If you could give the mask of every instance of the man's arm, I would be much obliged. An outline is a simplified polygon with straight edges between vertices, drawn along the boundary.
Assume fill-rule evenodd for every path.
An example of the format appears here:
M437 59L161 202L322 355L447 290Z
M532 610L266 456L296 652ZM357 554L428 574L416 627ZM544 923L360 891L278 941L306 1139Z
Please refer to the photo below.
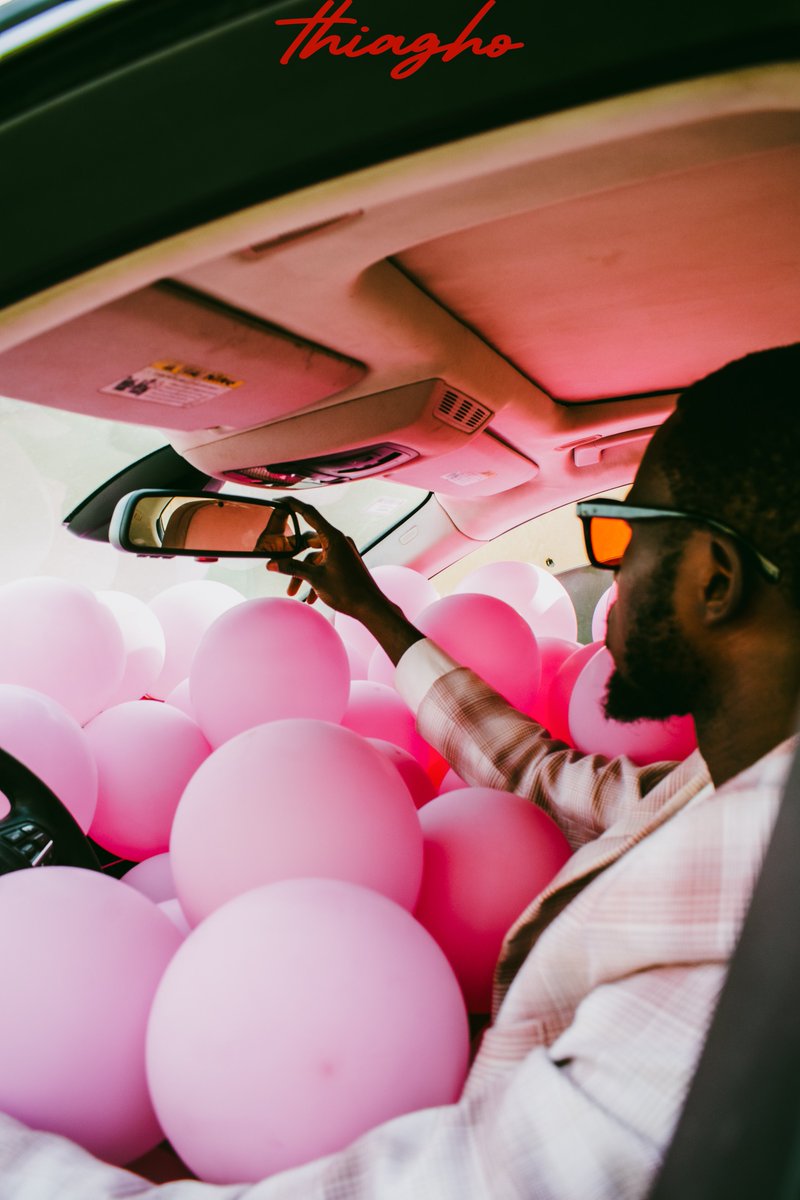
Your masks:
M550 738L545 728L518 712L472 672L458 665L424 636L381 591L361 559L354 544L310 506L294 499L287 501L315 531L308 542L316 552L304 560L271 561L269 569L293 576L288 591L295 595L304 580L329 607L358 619L370 630L398 668L397 688L416 715L421 735L438 750L468 784L511 791L535 802L557 821L574 847L594 838L627 813L648 811L641 801L676 766L672 762L637 768L628 760L583 755ZM699 761L694 769L704 771Z
M362 560L353 541L332 525L313 507L291 497L284 502L295 511L314 529L314 534L306 539L306 545L315 549L306 559L275 560L268 562L268 570L292 576L287 593L295 595L304 581L311 586L310 604L318 597L330 607L361 622L373 635L396 665L407 649L425 636L408 621L399 607L391 602L380 589Z

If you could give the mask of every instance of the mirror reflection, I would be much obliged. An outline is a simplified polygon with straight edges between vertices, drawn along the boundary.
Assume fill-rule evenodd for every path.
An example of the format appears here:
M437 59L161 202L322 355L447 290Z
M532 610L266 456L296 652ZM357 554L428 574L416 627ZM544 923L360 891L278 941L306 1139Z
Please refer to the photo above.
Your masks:
M294 514L274 504L212 496L152 495L140 496L130 509L128 515L127 540L131 548L141 553L184 552L200 555L237 554L291 555L302 545Z

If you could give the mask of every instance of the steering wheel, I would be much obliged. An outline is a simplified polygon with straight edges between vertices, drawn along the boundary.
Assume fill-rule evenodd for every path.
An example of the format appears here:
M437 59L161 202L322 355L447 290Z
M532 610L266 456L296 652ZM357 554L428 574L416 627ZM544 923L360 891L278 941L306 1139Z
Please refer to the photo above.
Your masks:
M40 778L10 754L0 748L0 789L10 804L10 811L0 822L0 875L23 868L47 865L68 865L100 870L100 864L90 843L69 811Z

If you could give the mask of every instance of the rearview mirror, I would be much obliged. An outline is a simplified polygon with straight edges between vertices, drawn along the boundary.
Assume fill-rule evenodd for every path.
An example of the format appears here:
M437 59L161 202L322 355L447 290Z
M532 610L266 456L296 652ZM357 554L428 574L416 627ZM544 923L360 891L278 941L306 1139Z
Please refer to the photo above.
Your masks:
M279 501L240 497L231 497L201 492L176 494L167 490L138 490L122 498L115 507L109 529L109 541L119 549L146 556L243 557L276 558L290 557L305 547L296 514Z

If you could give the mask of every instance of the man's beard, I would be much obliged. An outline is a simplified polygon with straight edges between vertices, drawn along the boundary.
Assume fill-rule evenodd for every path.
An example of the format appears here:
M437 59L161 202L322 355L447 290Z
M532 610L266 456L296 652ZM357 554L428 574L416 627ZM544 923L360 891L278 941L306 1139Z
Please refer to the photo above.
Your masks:
M683 640L675 618L672 599L677 567L682 551L681 546L666 554L651 579L630 623L624 648L624 662L622 668L616 666L608 682L604 705L606 716L627 723L642 719L662 720L674 716L704 712L711 707L707 674Z

